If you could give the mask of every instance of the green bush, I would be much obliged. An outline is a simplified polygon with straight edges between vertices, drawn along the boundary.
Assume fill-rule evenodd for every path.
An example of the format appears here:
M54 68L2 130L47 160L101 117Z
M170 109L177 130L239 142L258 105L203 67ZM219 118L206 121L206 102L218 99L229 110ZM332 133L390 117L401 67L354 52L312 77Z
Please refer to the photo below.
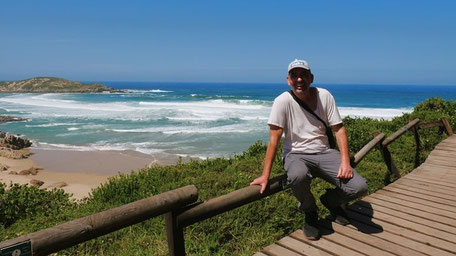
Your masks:
M0 183L0 224L5 227L8 227L16 221L23 218L33 218L39 216L53 216L58 215L61 209L72 205L74 203L69 199L69 195L62 190L55 189L50 191L40 189L36 186L21 185L17 184L11 184L8 188L5 183Z

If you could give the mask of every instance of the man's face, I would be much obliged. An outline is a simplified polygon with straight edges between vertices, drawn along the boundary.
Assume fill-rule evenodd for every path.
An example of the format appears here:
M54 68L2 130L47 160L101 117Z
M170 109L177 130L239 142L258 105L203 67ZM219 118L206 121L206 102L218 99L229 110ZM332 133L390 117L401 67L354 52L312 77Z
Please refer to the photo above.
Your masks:
M295 94L298 93L305 93L308 89L313 81L313 76L310 71L302 68L295 68L291 70L290 71L287 77L287 81L290 86Z

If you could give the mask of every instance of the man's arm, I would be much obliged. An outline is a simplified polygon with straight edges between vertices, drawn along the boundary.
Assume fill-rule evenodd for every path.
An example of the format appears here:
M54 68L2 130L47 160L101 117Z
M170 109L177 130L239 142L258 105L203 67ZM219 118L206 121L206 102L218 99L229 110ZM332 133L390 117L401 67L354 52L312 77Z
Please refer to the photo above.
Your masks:
M338 174L337 177L344 179L349 179L353 177L353 173L352 168L350 165L350 161L348 145L348 139L346 133L346 131L342 123L332 126L332 128L335 133L337 142L340 152L341 157L341 161Z
M271 125L270 126L270 132L269 141L266 154L264 161L264 163L263 172L261 176L257 178L252 182L251 181L250 185L261 185L261 188L260 193L262 194L265 190L267 185L271 170L276 154L277 150L283 131L283 129L277 126Z

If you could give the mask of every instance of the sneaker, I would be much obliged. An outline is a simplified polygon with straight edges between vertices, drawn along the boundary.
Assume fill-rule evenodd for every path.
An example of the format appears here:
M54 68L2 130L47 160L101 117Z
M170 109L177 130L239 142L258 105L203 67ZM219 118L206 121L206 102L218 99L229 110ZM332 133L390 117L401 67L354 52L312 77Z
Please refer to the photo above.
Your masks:
M330 211L331 215L331 220L341 225L345 226L349 224L350 224L349 218L348 217L346 213L342 208L341 206L331 207L329 205L327 197L328 196L326 192L325 194L321 196L320 200L323 205Z
M303 232L307 239L312 240L318 240L320 237L320 232L317 226L318 224L318 213L315 211L310 211L305 213L305 223L303 227Z

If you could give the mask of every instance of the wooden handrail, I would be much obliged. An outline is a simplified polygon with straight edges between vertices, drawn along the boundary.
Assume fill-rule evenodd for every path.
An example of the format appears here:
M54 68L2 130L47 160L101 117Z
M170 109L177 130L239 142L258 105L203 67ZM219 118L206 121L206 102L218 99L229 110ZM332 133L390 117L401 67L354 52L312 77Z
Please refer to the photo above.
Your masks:
M157 195L98 213L68 222L9 240L0 243L0 249L30 240L32 249L32 255L46 255L75 245L83 242L140 222L184 206L196 201L198 197L197 188L193 185L189 185L184 187L173 190Z
M403 134L413 127L418 124L420 120L417 118L408 123L408 124L398 130L394 133L388 137L382 142L382 146L387 146L390 144Z
M356 167L357 164L374 148L385 138L385 134L383 133L381 133L377 135L359 151L354 155L352 163L352 167Z
M280 175L269 180L267 187L263 194L260 194L260 190L261 186L248 186L234 191L228 194L207 200L183 212L177 216L177 221L181 227L185 227L195 223L236 208L249 203L284 190L286 188L286 175Z
M452 128L449 123L448 119L445 117L444 117L440 120L423 123L420 123L418 126L419 129L429 128L436 127L436 126L444 128L445 133L449 136L453 135L454 133Z

